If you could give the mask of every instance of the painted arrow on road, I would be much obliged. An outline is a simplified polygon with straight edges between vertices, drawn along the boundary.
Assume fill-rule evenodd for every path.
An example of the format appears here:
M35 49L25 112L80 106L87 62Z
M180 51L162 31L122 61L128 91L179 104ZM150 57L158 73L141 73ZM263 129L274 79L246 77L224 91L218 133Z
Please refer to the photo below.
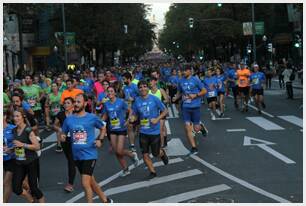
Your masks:
M250 137L246 136L244 136L244 141L243 145L246 146L257 146L262 149L269 153L275 157L279 159L288 164L294 164L296 163L292 160L281 154L270 147L266 145L275 145L275 143L263 140ZM252 143L252 141L256 141L258 143Z

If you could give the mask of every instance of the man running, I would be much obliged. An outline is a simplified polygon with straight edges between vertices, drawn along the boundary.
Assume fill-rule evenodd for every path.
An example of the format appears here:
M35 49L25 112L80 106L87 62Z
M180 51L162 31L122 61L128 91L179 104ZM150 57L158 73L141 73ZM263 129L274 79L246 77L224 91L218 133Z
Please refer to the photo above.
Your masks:
M185 124L185 129L188 140L192 147L190 151L190 155L199 153L198 151L194 137L192 131L193 127L196 132L201 131L204 137L208 132L204 125L200 121L200 116L201 96L206 95L206 90L203 85L199 78L192 76L191 67L190 65L184 65L183 72L184 76L179 82L177 95L175 96L173 101L175 101L182 96L182 111L183 117Z
M153 178L157 176L154 166L150 157L150 149L153 156L158 157L162 160L165 165L167 165L169 160L164 149L161 149L160 126L160 120L166 116L168 112L165 106L158 98L154 96L149 94L149 89L147 81L140 80L138 85L140 96L136 97L135 101L132 106L133 115L129 117L130 122L135 122L138 118L140 121L140 127L139 142L144 161L150 172L148 179L149 178Z
M88 100L86 94L79 94L76 96L75 109L75 114L71 115L66 118L62 127L63 132L61 136L62 141L66 141L66 134L70 133L72 140L72 151L75 164L80 172L81 176L82 185L85 191L86 198L88 203L93 203L93 190L104 203L109 203L114 202L109 198L107 198L96 181L93 175L93 171L98 157L97 148L101 147L103 142L106 131L106 123L102 121L94 114L85 112L85 108ZM95 128L100 129L100 133L96 140L95 135Z
M250 75L251 86L252 96L255 96L255 103L258 110L258 113L261 114L261 107L265 109L265 105L263 99L264 90L263 87L265 79L265 76L263 72L259 72L259 66L256 64L255 63L253 67L254 69L254 73Z
M250 89L250 83L249 78L251 74L250 70L248 69L246 64L242 62L240 64L240 69L237 70L238 86L238 90L240 98L241 104L242 105L243 105L242 111L247 112L248 110L248 104Z

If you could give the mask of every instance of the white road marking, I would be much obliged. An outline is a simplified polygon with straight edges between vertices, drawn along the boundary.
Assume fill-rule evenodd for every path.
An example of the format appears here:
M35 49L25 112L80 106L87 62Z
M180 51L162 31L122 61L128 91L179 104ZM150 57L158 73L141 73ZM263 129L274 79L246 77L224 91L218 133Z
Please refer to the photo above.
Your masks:
M186 148L183 144L180 138L172 138L171 141L168 142L167 151L167 155L170 156L186 156L189 152L188 148L187 150Z
M174 117L171 107L167 106L168 112L168 118L174 118Z
M271 114L269 114L269 113L262 110L261 111L262 113L272 118L275 117ZM257 111L259 110L254 106L249 104L248 104L249 107ZM235 98L231 95L228 95L228 97L233 98Z
M232 175L222 170L203 160L197 156L195 155L191 155L191 159L192 158L207 167L223 176L245 187L258 193L282 203L289 203L291 202L281 197L266 191L247 182Z
M43 140L43 142L49 143L50 142L56 142L57 140L57 136L55 132L53 133Z
M288 164L295 164L295 162L268 146L266 145L275 145L275 143L264 140L251 137L245 136L244 137L244 141L243 146L257 146L262 149L269 153L275 157L279 159ZM260 143L252 143L252 141L256 141Z
M232 118L228 117L218 118L216 117L214 120L214 121L219 120L230 120Z
M297 117L293 115L289 115L287 116L277 116L280 118L286 121L296 125L303 128L303 119Z
M100 187L104 186L118 178L119 178L122 171L120 171L118 172L106 179L98 183L98 184ZM84 194L86 193L82 192L81 193L66 201L66 203L72 203L77 201L86 195ZM172 164L177 163L183 161L181 158L176 158L174 159L169 159L169 164ZM158 162L154 163L155 168L156 167L162 166L164 165L160 163L162 162ZM134 169L135 169L135 167L134 165L130 165L129 168L130 171ZM141 159L139 163L139 165L143 164L143 159ZM98 198L96 197L95 197L96 199Z
M184 193L179 194L171 196L161 199L150 202L152 203L177 203L195 198L206 195L215 193L220 192L231 189L230 187L224 184L219 184L221 185L218 185L206 188L195 190Z
M228 129L225 131L230 132L243 132L247 130L245 129Z
M262 128L269 131L272 130L284 130L284 128L266 119L262 117L246 117L246 119L250 120L252 122Z
M111 188L105 191L105 194L108 196L112 195L126 192L142 188L147 188L151 186L165 183L193 176L203 174L203 172L197 169L192 169L194 170L188 170L183 172L172 174L167 176L159 177L154 178L150 180L137 182L130 184ZM99 197L97 196L93 198L96 199Z
M176 118L180 117L179 116L179 113L175 105L176 104L171 104L173 109L175 119Z
M50 145L49 146L42 149L41 152L45 151L57 145L57 143L54 143Z
M171 133L170 124L169 126L169 122L167 119L165 122L165 126L167 131L167 135L170 135Z

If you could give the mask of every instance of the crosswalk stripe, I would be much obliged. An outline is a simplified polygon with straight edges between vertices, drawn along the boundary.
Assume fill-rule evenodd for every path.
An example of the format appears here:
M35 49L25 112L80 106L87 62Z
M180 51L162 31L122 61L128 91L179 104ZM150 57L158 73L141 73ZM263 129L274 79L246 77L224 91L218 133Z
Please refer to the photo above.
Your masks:
M228 129L225 131L230 132L243 132L247 130L245 129Z
M167 135L170 135L171 133L170 124L169 126L169 122L167 119L165 122L165 126L167 131Z
M179 194L171 196L161 199L153 201L151 202L154 203L177 203L195 198L206 195L215 193L220 192L231 189L230 187L224 184L219 184L221 185L218 185L206 188L195 190L184 193Z
M177 109L175 105L176 104L171 104L172 106L173 111L175 119L176 118L180 117L179 116L178 110Z
M230 120L232 118L228 117L218 118L217 117L213 120L215 121L216 120Z
M167 108L168 110L168 117L170 118L174 118L174 117L171 107L170 108L168 104Z
M290 115L286 116L277 116L280 118L286 121L296 125L300 127L303 127L303 119L297 117L293 115Z
M130 191L142 188L146 188L155 185L165 183L176 180L194 176L197 175L203 174L204 173L197 169L192 169L194 170L183 171L185 172L176 173L171 175L160 177L155 178L150 180L138 182L126 185L111 188L105 191L105 194L109 196L112 195Z
M266 130L284 130L284 128L266 119L262 117L246 117L246 119L250 120L252 122L262 128Z

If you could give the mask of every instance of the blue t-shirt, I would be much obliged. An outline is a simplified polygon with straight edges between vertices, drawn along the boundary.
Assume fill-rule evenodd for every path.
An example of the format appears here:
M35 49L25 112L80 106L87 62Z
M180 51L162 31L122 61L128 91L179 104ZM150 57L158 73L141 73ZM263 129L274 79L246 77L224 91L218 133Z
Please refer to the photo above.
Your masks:
M80 117L74 114L67 117L64 122L62 127L62 131L67 134L69 132L71 137L73 160L84 160L97 159L97 149L95 145L95 139L96 141L95 132L95 128L100 129L106 125L106 123L102 121L95 115L90 113L86 113L85 115Z
M188 79L184 78L180 79L178 89L183 96L185 95L192 94L198 94L204 87L204 86L199 78L194 76L192 76ZM201 97L198 97L194 99L184 99L184 97L182 97L183 101L183 108L196 108L201 106Z
M139 73L135 73L135 79L139 80L143 79L143 75L142 72L137 72Z
M26 101L22 101L22 107L25 111L29 111L31 109L31 105L27 102Z
M102 114L107 113L109 120L109 124L108 129L109 127L110 131L124 131L127 129L125 125L126 117L126 113L128 109L128 106L126 102L119 98L116 98L115 102L112 103L110 100L106 102L105 101Z
M132 106L133 114L137 115L139 120L140 120L140 133L151 135L156 135L160 134L160 121L156 124L152 124L151 121L152 118L157 118L160 114L160 112L165 110L166 108L164 104L156 97L150 94L149 94L147 98L140 97L136 97L135 101Z
M215 76L210 76L212 77L205 77L205 79L203 81L205 87L207 91L206 96L207 98L216 97L217 95L218 80L217 79Z
M216 80L217 78L218 84L217 91L220 92L225 92L225 86L224 81L227 79L225 75L223 74L219 74L221 75L216 75Z
M90 87L88 85L84 84L85 85L77 85L77 89L79 89L83 91L85 92L83 93L90 93L92 91Z
M231 88L236 86L238 85L237 78L236 70L234 68L230 68L227 72L227 76L229 80L228 82L228 86Z
M16 126L12 124L8 124L6 128L3 128L3 142L8 148L12 148L14 147L13 142L14 139L13 130ZM13 152L9 154L3 153L3 161L8 161L8 160L16 158L15 157L15 153Z
M177 88L179 83L179 78L176 74L175 77L173 74L171 77L170 75L169 82L171 85L175 85Z
M129 85L125 85L123 89L124 94L125 98L125 100L128 100L130 96L131 97L132 97L134 100L136 96L139 96L138 88L136 84L132 83Z
M252 89L262 89L262 85L265 80L265 76L264 73L260 72L256 72L252 74L251 73L250 80Z
M91 91L93 89L94 85L94 80L90 78L87 78L85 79L86 83L86 87L87 85L90 89Z
M167 67L163 67L159 70L161 71L162 78L165 82L169 82L168 81L171 75L171 68Z

